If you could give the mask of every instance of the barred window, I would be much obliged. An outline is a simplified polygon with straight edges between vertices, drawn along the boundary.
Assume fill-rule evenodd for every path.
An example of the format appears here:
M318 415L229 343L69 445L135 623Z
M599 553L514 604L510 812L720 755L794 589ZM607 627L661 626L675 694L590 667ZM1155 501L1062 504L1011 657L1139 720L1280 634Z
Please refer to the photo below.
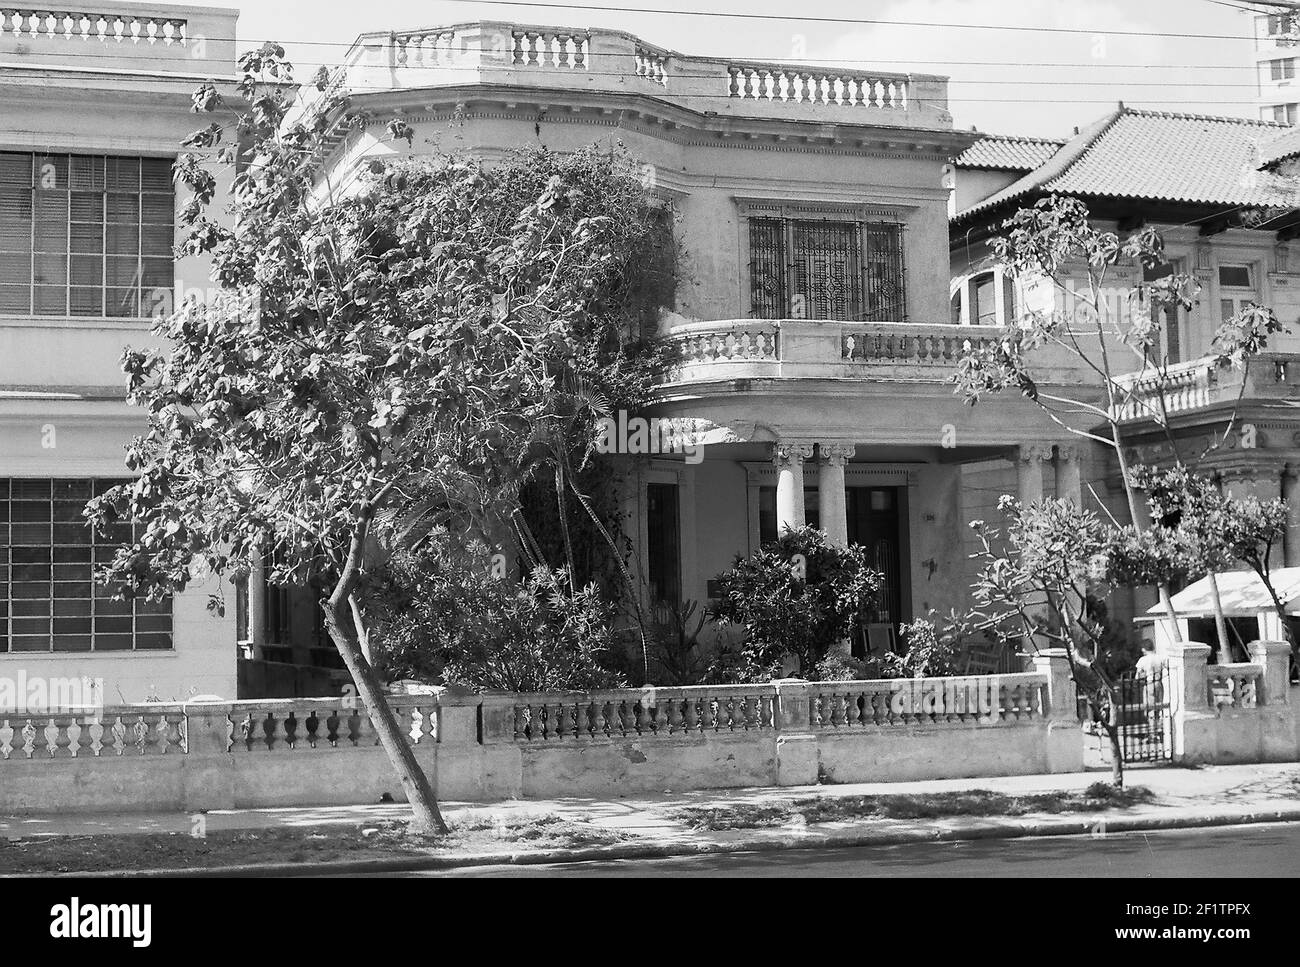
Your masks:
M902 321L906 319L902 238L902 226L895 223L866 223L837 220L799 220L766 217L749 219L750 269L750 316L758 318L800 318L851 321Z
M169 299L173 285L174 201L170 159L88 155L0 152L0 313L100 317L143 317L151 315L157 304Z
M95 534L81 515L86 501L123 481L106 479L0 478L0 653L155 650L172 648L172 601L112 600L112 589L94 582L93 570L111 560L117 547L138 537L138 527L128 523L114 525L105 535Z

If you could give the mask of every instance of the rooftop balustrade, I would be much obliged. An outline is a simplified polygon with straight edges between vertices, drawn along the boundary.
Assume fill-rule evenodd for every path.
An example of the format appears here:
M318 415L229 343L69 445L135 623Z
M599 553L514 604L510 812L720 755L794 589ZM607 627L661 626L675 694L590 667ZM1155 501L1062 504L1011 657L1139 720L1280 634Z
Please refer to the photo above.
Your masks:
M621 31L479 21L415 30L363 34L346 56L347 84L357 93L474 84L652 96L703 113L726 116L892 125L923 128L951 128L951 118L947 111L947 78L935 75L699 57L660 48Z
M230 75L235 67L235 25L239 11L225 8L182 5L149 8L148 4L103 0L84 7L25 8L0 4L0 57L7 67L35 66L70 69L87 68L134 72Z

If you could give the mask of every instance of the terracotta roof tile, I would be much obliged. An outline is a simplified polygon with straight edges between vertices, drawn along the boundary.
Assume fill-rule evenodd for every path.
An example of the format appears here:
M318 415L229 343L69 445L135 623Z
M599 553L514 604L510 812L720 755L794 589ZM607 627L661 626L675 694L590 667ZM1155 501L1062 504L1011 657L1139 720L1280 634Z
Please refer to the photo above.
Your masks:
M982 138L956 158L956 166L965 168L993 169L1028 172L1038 167L1052 156L1066 141L1060 140L1039 139L999 135L989 135Z
M1300 204L1300 194L1271 173L1260 170L1262 151L1291 128L1276 123L1120 108L1075 136L1036 169L1004 189L953 217L958 222L1015 198L1049 193L1230 206L1271 206Z

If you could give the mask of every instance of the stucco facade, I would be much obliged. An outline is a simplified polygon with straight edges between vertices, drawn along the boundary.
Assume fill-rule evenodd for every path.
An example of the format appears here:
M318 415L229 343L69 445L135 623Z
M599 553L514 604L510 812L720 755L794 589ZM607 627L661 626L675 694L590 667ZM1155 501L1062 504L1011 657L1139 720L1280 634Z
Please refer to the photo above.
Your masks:
M127 407L119 358L124 347L152 345L149 317L182 295L208 289L207 267L193 259L170 259L171 217L167 171L182 139L197 125L188 110L192 91L205 79L233 75L236 10L107 2L95 5L95 20L68 11L16 18L5 10L0 27L0 154L5 160L0 249L5 252L4 307L0 312L0 489L0 678L41 677L101 679L104 701L182 700L195 695L236 696L234 609L221 618L207 612L208 594L219 590L211 580L176 597L170 605L150 610L112 605L88 589L89 538L67 530L42 541L52 510L65 523L73 500L59 500L99 481L125 478L124 446L143 429L142 414ZM144 253L128 237L134 230L161 247ZM62 307L42 300L61 290L74 294Z
M647 188L672 210L684 263L675 304L661 308L661 333L682 346L682 364L663 384L649 416L690 426L703 458L696 461L671 453L621 462L624 519L644 597L708 601L712 578L790 523L817 522L836 540L867 544L891 587L873 622L884 641L906 619L962 605L971 574L968 519L988 515L1000 494L1078 488L1076 447L1035 408L1008 396L971 409L955 395L949 380L970 331L949 325L947 241L952 159L976 137L952 128L945 78L728 61L678 54L623 33L483 22L360 37L336 79L375 123L337 143L328 183L344 191L362 161L456 147L491 159L528 144L564 152L589 144L623 143L642 166ZM415 126L414 146L386 141L384 129L394 115ZM1073 383L1080 377L1064 359L1052 359L1052 380ZM804 267L822 257L842 268Z

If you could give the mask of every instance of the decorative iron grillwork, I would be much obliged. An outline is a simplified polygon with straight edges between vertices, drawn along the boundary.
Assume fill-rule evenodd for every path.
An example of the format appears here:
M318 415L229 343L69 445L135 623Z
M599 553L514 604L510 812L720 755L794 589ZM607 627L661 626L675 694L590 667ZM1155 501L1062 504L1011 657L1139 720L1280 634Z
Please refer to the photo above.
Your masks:
M829 221L805 222L792 223L793 254L791 292L791 316L797 318L850 320L859 318L861 302L859 227L853 223Z
M1150 675L1126 674L1117 682L1118 704L1115 710L1123 758L1126 763L1164 761L1171 758L1170 729L1170 696L1168 670L1162 669Z
M854 319L861 321L906 321L903 251L901 225L877 223L863 226L864 256L865 304L863 313Z
M754 218L749 221L751 313L754 318L777 319L787 316L787 303L785 281L786 262L784 240L784 222L779 218Z
M834 220L812 221L762 217L749 220L751 316L760 319L798 318L852 321L902 321L906 319L902 233L902 225L889 223L865 223Z

